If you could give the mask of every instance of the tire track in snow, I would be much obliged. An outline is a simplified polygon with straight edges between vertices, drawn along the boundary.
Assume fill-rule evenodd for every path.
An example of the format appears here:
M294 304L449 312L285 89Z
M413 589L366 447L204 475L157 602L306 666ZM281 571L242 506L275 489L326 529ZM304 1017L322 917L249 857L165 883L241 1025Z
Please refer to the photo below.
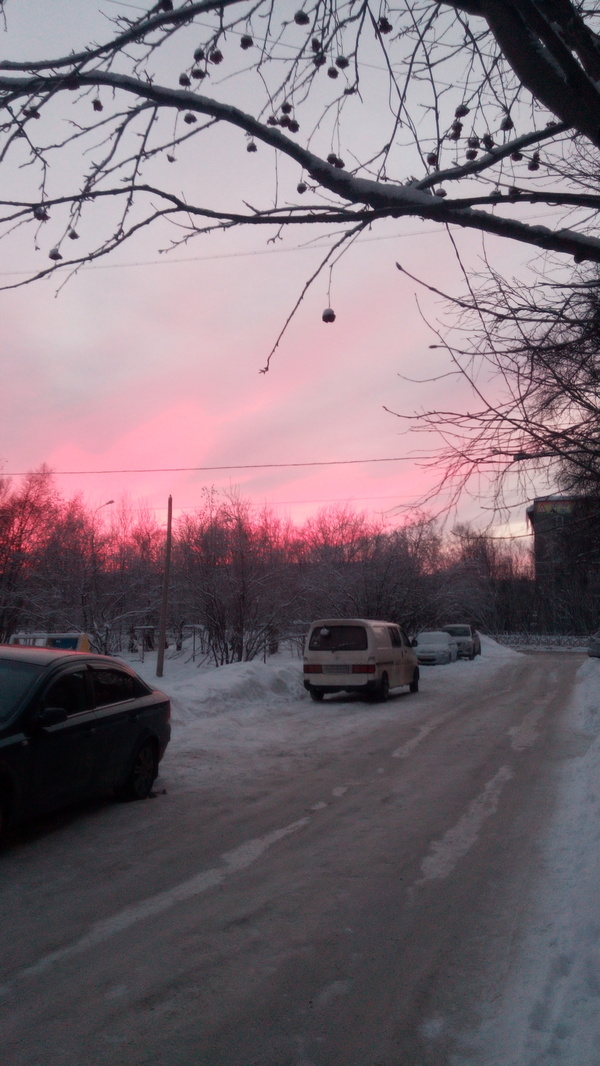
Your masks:
M64 960L82 954L146 919L166 912L179 903L185 902L223 883L227 877L249 867L267 850L282 839L296 832L309 823L310 818L304 817L280 829L275 830L263 837L253 839L222 855L223 866L206 870L167 890L125 908L116 914L93 925L89 932L77 940L45 956L18 972L13 979L0 987L0 996L4 996L11 992L18 981L42 975Z
M423 876L415 885L420 886L432 880L446 878L452 873L459 861L476 843L484 823L496 812L501 794L505 784L514 776L509 766L502 766L495 775L487 782L482 791L472 802L456 824L438 840L432 842L428 854L421 864Z

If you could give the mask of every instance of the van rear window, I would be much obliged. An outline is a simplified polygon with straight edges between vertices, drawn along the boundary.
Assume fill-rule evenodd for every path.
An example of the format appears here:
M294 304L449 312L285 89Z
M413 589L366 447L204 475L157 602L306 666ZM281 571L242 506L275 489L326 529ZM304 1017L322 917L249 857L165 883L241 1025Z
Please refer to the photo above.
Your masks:
M311 634L309 644L309 650L315 651L326 650L330 651L343 650L357 651L362 650L367 650L368 646L367 632L363 626L343 625L316 627Z

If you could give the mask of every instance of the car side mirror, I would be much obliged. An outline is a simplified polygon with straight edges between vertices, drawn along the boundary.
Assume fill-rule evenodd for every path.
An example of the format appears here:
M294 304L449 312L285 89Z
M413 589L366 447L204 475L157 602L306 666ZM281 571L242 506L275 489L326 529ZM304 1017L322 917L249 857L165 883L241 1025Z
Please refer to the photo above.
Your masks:
M411 647L415 647L418 646L418 640L415 638L414 637L411 641L410 645Z
M44 708L34 717L34 723L37 728L42 729L61 723L67 720L67 713L65 708L54 706Z

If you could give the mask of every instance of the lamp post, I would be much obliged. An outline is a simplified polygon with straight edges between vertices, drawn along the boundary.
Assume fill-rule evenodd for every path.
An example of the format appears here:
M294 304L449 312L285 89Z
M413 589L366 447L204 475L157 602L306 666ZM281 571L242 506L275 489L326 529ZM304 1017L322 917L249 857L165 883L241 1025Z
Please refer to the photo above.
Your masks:
M92 511L91 524L90 549L90 571L89 588L93 588L94 579L96 571L96 554L95 531L95 519L99 510L114 503L113 498L99 505ZM88 630L88 619L87 615L88 597L85 585L82 594L83 622L84 631Z
M158 649L157 656L156 677L163 677L164 656L168 602L171 549L172 527L172 498L171 494L168 498L167 527L165 550L165 558L163 580L163 586L159 622Z

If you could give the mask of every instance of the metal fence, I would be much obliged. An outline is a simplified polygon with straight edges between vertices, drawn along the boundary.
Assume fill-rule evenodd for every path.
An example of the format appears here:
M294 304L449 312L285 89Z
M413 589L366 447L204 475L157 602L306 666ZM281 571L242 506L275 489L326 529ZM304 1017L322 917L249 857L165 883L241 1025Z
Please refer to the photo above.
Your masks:
M492 639L499 643L513 648L524 647L547 649L555 648L578 649L587 650L588 637L583 635L555 634L515 633L503 633L499 634L488 634Z

